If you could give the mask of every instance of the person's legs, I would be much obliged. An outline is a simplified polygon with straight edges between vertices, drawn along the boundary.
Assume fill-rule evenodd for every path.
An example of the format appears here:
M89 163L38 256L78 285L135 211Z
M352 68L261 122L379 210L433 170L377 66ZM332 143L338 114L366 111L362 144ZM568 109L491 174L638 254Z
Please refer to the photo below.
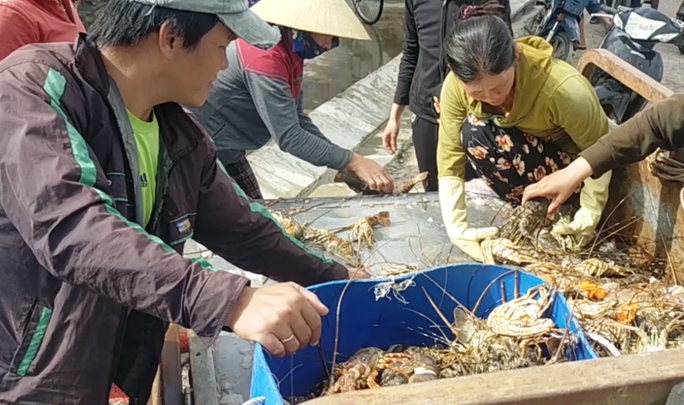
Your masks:
M546 175L563 168L571 163L571 157L554 145L527 134L515 128L499 128L492 122L484 122L470 116L463 125L462 134L462 143L469 163L499 197L514 205L520 204L524 189L528 185L538 181Z
M438 191L437 166L437 149L439 125L419 117L415 117L412 124L412 135L419 171L421 173L427 171L429 176L423 182L424 187L426 192L434 191Z
M651 0L651 8L657 10L658 10L659 4L659 0Z
M684 0L683 0L676 15L676 18L680 20L684 20Z
M577 49L582 50L586 50L586 46L585 29L584 25L585 19L581 18L579 22L580 42L578 46L577 45Z
M245 193L250 199L259 200L263 199L258 182L244 153L243 156L234 162L229 164L224 164L226 170L229 175Z

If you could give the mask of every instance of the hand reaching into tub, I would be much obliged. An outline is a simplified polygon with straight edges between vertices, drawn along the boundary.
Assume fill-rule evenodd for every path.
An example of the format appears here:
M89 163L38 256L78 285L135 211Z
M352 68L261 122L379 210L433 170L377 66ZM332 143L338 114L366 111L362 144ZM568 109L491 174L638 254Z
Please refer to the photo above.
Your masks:
M281 357L287 354L293 354L309 345L314 346L318 344L321 334L321 317L328 313L328 308L322 304L316 295L295 283L282 283L258 288L245 287L230 313L226 323L237 335L244 339L261 343L270 354L276 357Z
M538 183L528 186L525 190L523 197L523 204L529 200L538 197L552 198L548 212L549 216L553 216L558 209L575 191L584 182L580 197L580 207L571 222L560 222L555 225L552 232L558 235L572 237L574 247L582 247L593 238L596 227L601 218L603 209L608 199L608 193L611 176L611 171L596 179L589 178L594 171L587 161L580 157L566 168L543 178Z
M523 205L528 201L540 197L545 197L551 200L548 210L548 216L553 217L562 204L569 198L582 183L582 182L593 174L593 170L589 164L584 158L580 157L571 163L568 167L546 176L536 183L530 185L525 188L523 196Z

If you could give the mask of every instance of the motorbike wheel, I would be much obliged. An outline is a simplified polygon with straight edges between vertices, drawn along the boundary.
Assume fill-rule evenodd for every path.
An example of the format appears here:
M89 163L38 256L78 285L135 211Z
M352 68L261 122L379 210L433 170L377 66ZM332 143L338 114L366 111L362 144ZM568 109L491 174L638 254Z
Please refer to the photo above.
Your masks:
M684 45L680 46L678 48L681 54L684 54Z
M538 32L545 13L545 9L543 7L539 7L539 9L534 12L534 17L530 19L528 23L524 26L524 30L530 35L537 35L536 33Z
M551 40L551 44L553 48L553 57L557 59L566 60L568 59L572 45L571 39L566 32L562 31L558 31Z

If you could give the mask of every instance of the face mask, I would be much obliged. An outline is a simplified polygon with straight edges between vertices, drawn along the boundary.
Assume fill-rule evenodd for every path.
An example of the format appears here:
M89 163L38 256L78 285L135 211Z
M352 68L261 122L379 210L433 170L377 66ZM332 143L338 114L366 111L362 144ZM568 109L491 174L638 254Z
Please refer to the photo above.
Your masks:
M327 51L326 49L317 44L308 32L293 30L293 51L297 53L302 59L312 59L322 54ZM332 41L332 45L331 49L333 49L339 45L339 37L334 37Z

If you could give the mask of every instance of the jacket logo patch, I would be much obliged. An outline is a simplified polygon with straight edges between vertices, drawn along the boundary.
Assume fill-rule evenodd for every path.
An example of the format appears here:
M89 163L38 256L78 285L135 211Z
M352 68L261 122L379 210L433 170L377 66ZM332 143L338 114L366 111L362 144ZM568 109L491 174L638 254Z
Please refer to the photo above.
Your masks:
M179 233L184 233L188 232L191 228L191 225L189 219L185 219L175 224L176 227Z

